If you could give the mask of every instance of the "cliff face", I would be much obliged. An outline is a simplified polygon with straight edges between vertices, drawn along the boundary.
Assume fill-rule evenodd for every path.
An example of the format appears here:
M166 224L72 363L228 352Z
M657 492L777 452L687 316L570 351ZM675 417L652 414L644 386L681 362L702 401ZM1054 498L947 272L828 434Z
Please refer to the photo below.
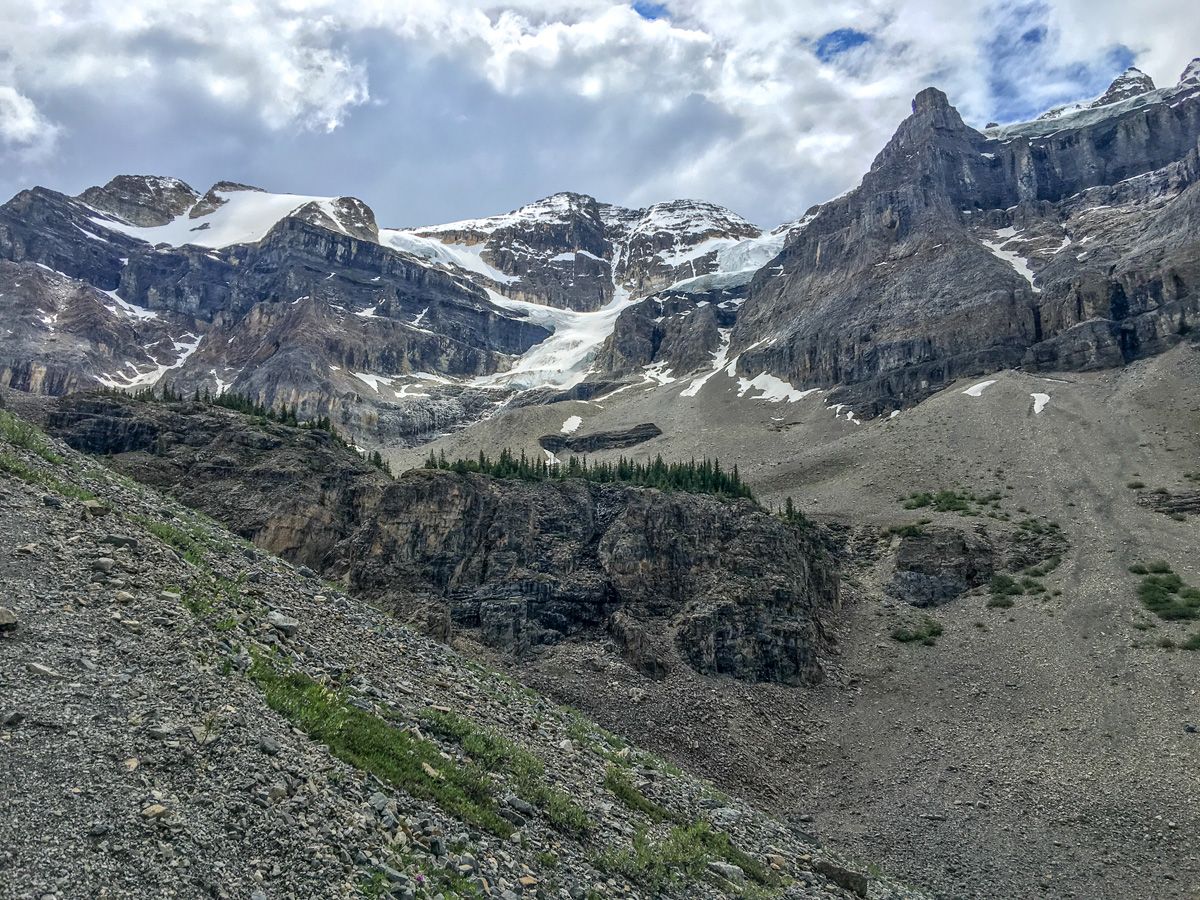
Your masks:
M792 237L772 266L758 271L733 331L731 356L741 351L738 368L745 373L772 372L800 387L843 385L843 396L870 414L918 400L953 378L1015 365L1056 370L1108 367L1169 348L1190 326L1200 308L1195 219L1200 86L1186 80L1173 90L1134 93L1116 102L1053 119L979 132L966 125L941 92L931 88L916 97L912 111L854 192L822 206Z
M634 665L654 676L684 663L706 674L724 674L745 680L799 683L820 680L826 640L823 620L838 606L838 584L832 561L817 538L791 527L750 502L569 479L537 483L414 469L392 482L322 432L256 423L244 416L198 404L145 404L121 399L74 396L60 400L49 416L48 427L78 450L112 455L113 465L205 512L263 548L336 577L382 604L406 608L430 599L486 642L521 655L567 638L592 641L609 635Z

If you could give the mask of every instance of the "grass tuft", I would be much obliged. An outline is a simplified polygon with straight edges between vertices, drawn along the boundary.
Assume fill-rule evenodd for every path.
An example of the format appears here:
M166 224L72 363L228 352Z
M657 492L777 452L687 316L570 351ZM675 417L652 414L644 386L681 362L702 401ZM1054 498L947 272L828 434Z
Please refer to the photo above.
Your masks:
M417 797L430 800L461 821L506 838L516 829L497 813L491 778L478 766L458 765L444 758L436 744L391 725L378 716L348 704L340 693L331 690L298 671L280 672L261 654L255 660L249 673L263 692L268 705L318 742L326 744L332 754L351 765Z

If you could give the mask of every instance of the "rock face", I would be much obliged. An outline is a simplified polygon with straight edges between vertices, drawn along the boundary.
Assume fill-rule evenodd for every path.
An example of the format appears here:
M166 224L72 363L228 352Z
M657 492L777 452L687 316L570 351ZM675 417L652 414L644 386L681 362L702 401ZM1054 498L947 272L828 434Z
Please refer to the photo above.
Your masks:
M744 373L772 372L799 387L844 385L843 398L870 413L918 400L953 378L1018 365L1041 368L1099 368L1160 351L1174 344L1197 314L1198 248L1194 225L1198 201L1197 141L1200 136L1200 85L1187 81L1167 90L1139 92L1129 78L1112 92L1128 98L1047 120L978 132L964 124L943 93L931 88L916 96L912 111L856 190L821 207L803 229L796 231L770 270L759 270L734 328L731 349Z
M539 438L539 445L554 454L565 450L578 454L593 453L599 451L625 448L638 445L662 434L662 430L653 423L643 423L627 429L591 432L581 435L565 435L561 434L547 435Z
M102 187L90 187L77 198L94 209L109 213L134 225L148 227L164 225L190 210L200 198L194 189L179 179L154 176L117 176Z
M917 607L931 607L941 605L985 584L997 573L1017 574L1030 567L1044 565L1061 556L1067 548L1066 540L1059 531L1052 529L1031 530L1022 528L1011 530L981 524L970 530L946 526L924 525L900 537L895 550L895 571L883 588L888 595Z
M816 545L748 501L726 502L708 496L661 492L571 479L537 484L414 470L387 487L377 510L352 541L350 561L351 585L372 594L383 585L426 578L450 599L456 622L482 629L485 639L519 648L551 642L606 625L618 610L624 615L615 634L641 660L653 644L656 672L676 653L700 672L789 683L819 680L823 634L819 616L836 605L836 581Z
M997 569L997 553L991 541L983 534L953 528L925 526L919 533L902 536L896 552L895 573L885 589L889 595L918 607L936 606L956 598L968 590L986 583Z
M458 626L477 630L482 640L518 654L568 638L595 640L609 632L634 663L656 676L683 662L704 673L792 684L820 680L825 637L822 621L839 603L834 565L818 541L749 502L568 479L537 483L414 469L393 482L320 431L282 427L202 404L140 403L119 398L72 396L57 402L47 426L76 449L110 456L115 467L174 494L262 547L346 581L356 592L402 609L425 597L447 605Z
M485 413L508 392L473 387L472 379L498 371L551 333L522 313L496 308L482 291L456 275L379 244L372 212L354 198L303 201L223 182L198 199L187 185L166 179L120 178L73 199L41 188L22 193L0 209L0 271L7 288L0 301L22 326L0 335L0 384L56 395L97 385L136 388L168 381L181 392L235 390L270 406L295 406L301 418L331 417L346 431L404 443ZM226 244L248 211L262 216L264 233L247 242ZM236 205L242 219L221 218Z

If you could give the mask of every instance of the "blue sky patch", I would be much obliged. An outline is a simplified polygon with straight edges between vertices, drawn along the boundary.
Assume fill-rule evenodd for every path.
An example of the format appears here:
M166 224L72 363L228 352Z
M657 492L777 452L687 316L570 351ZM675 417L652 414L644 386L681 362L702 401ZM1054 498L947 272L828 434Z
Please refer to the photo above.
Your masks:
M668 17L668 12L665 4L660 3L648 2L648 0L636 0L632 3L632 7L643 19L654 20Z
M871 36L863 32L850 28L842 28L830 32L817 39L814 50L815 54L820 61L828 63L844 53L871 41Z

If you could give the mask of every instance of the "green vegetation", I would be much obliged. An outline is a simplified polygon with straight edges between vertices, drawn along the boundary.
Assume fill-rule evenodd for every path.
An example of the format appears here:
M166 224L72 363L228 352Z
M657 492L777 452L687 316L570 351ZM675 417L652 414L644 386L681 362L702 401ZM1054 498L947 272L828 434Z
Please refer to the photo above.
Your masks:
M1200 651L1200 631L1189 636L1183 643L1179 645L1181 649L1189 651Z
M673 812L645 796L632 782L627 772L617 767L609 767L606 773L604 784L627 808L642 813L654 821L659 822L680 820Z
M162 542L178 550L185 561L194 566L200 566L203 561L203 546L201 542L183 529L168 523L146 519L142 523L147 530Z
M5 410L0 410L0 436L13 445L32 452L54 465L63 463L62 457L53 452L44 433L35 426Z
M1037 566L1032 566L1023 570L1023 575L1041 578L1048 575L1060 566L1062 561L1061 556L1057 555L1053 555L1047 560Z
M992 577L989 583L989 593L995 596L1014 596L1021 595L1023 591L1022 587L1011 576L1000 573L996 573Z
M942 635L944 630L942 626L930 617L925 617L920 625L912 627L899 627L891 632L892 639L902 643L911 643L918 642L927 646L932 646L936 644L936 638Z
M27 483L53 492L65 498L83 501L97 499L93 493L75 484L58 480L47 473L28 466L19 457L10 453L0 452L0 472L19 479Z
M1053 521L1049 521L1043 522L1037 519L1031 518L1027 518L1018 523L1019 532L1024 532L1026 536L1031 535L1047 535L1060 533L1061 529L1058 523Z
M1001 495L997 490L987 494L978 494L956 491L919 491L900 498L900 504L906 509L933 509L938 512L957 512L961 516L977 516L986 509L995 510L1000 509Z
M507 776L518 796L542 810L553 827L568 834L584 835L594 827L585 811L571 800L565 793L546 784L544 764L537 757L503 737L479 727L465 717L445 710L430 709L423 712L421 718L430 731L457 743L474 762L488 771Z
M734 847L725 833L713 830L707 822L700 821L689 825L675 825L661 841L652 841L644 828L633 835L632 849L602 853L593 861L597 868L626 878L641 885L650 892L660 892L669 887L696 884L716 877L707 869L708 861L724 860L740 867L749 879L758 885L771 886L778 884L778 878L760 862Z
M992 595L988 600L986 604L987 608L996 608L1007 609L1014 606L1014 602L1011 596L1005 595Z
M382 718L347 703L344 695L321 685L299 671L280 672L262 655L256 657L249 673L264 694L266 703L319 743L326 744L332 754L347 763L413 795L431 801L462 821L505 838L512 834L514 827L497 813L492 780L478 765L458 765L442 757L437 744L386 723Z
M1159 561L1150 564L1130 567L1131 572L1144 575L1138 589L1138 596L1145 608L1164 620L1170 621L1200 619L1200 590L1187 584L1165 562Z
M391 868L407 873L419 884L424 884L423 896L441 896L449 900L484 900L488 895L474 882L454 869L429 864L429 860L405 849L396 853L387 861ZM378 871L358 884L359 892L362 897L374 900L386 900L393 897L389 880L384 872Z
M481 450L477 459L459 459L451 462L444 456L431 453L423 466L428 469L449 470L460 474L480 473L502 478L541 481L554 479L575 478L598 482L618 482L638 486L733 497L753 498L749 485L742 481L736 465L729 473L722 469L719 460L709 460L667 463L659 456L645 464L621 456L616 463L588 463L587 459L573 456L561 465L551 465L544 459L530 460L523 451L519 456L504 448L496 459L489 458Z

